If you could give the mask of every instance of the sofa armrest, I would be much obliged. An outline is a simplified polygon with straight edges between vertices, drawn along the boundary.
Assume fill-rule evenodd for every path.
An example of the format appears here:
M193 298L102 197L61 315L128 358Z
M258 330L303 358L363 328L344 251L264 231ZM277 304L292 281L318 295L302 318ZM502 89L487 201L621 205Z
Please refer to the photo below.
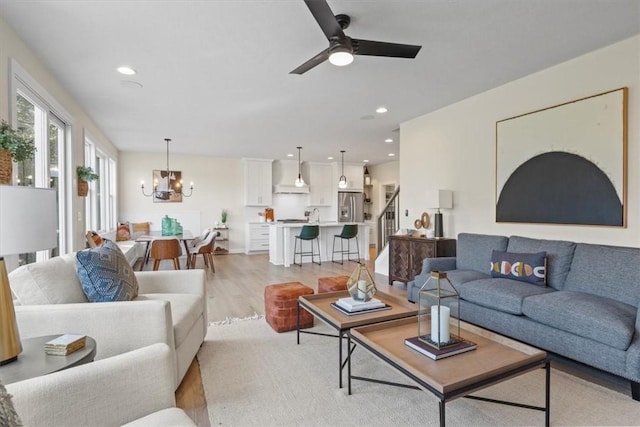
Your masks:
M194 294L206 296L206 287L205 274L204 270L198 269L193 270L177 270L157 271L135 272L139 287L139 294L162 293L181 293Z
M425 258L423 261L421 274L428 274L432 271L445 271L452 270L456 269L456 257L441 257L437 258Z
M174 367L171 349L166 344L156 344L113 357L50 374L7 385L7 389L13 396L14 405L25 426L35 425L64 426L120 425L161 410L175 406L173 375Z
M76 333L90 336L96 340L97 346L96 360L123 353L155 343L166 343L171 349L175 349L172 315L169 302L156 300L116 302L61 304L22 306L15 306L16 315L20 336L24 338L55 334Z

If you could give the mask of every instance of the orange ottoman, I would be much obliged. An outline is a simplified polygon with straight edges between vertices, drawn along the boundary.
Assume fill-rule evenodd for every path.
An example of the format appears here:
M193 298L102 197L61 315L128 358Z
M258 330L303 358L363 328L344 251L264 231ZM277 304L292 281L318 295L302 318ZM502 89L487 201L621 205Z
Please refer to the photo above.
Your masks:
M278 332L283 332L297 329L297 305L298 297L304 295L310 295L314 294L314 290L298 282L290 282L279 284L269 285L265 287L264 295L265 305L265 317L267 321L274 330ZM300 312L300 329L313 327L314 323L313 316L301 307Z
M318 294L323 293L343 291L347 290L347 282L350 276L337 276L335 277L324 277L318 278Z

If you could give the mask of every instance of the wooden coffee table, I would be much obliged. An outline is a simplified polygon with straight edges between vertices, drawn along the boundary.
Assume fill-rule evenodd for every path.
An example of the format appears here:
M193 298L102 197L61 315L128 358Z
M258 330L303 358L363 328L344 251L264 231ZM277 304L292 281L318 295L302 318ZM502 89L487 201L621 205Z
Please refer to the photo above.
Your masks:
M369 325L396 319L417 316L418 311L416 305L402 298L379 292L373 297L392 307L390 309L374 312L352 315L345 315L330 305L340 298L351 296L347 291L312 295L299 296L297 307L297 344L300 344L300 334L303 333L334 337L338 337L338 357L339 387L342 388L342 372L353 349L348 331L352 328L365 325ZM301 307L337 331L336 335L304 330L300 330L300 311ZM343 359L342 339L346 337L348 353L346 359Z
M349 333L353 342L367 350L416 383L419 389L434 394L439 400L440 425L445 426L445 403L456 398L463 397L537 410L545 411L545 425L549 426L550 365L546 352L461 321L461 337L477 343L477 349L435 361L404 345L404 339L417 336L417 318L404 319L351 329ZM545 408L518 403L494 400L468 395L473 392L539 368L546 368L545 395ZM385 384L408 387L404 384L400 384L352 375L350 359L348 359L348 390L351 395L351 380L355 379Z

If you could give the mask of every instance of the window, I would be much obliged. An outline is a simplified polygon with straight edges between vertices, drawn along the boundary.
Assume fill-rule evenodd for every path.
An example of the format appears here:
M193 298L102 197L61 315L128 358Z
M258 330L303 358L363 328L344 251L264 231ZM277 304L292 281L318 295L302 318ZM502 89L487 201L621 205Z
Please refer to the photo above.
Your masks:
M35 157L30 160L18 162L14 170L14 180L17 185L50 188L58 189L58 211L49 214L57 215L59 224L58 231L58 246L48 251L40 251L36 253L20 254L19 259L19 264L25 264L37 261L41 261L60 254L65 250L65 196L66 185L63 172L65 157L67 126L62 120L53 113L48 105L41 97L20 81L16 85L14 112L16 127L24 131L33 138L36 149Z
M87 228L98 231L106 231L116 229L116 161L102 151L92 142L90 138L85 138L85 166L90 166L99 177L98 179L89 183L89 193L86 200L85 211L87 224Z

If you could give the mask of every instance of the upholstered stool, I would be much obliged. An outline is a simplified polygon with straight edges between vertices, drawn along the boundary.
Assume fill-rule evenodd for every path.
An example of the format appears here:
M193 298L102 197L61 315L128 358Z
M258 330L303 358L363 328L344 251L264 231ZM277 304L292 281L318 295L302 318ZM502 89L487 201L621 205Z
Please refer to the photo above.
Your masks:
M324 277L318 278L318 294L323 293L343 291L347 290L347 281L349 278L349 276L337 276L333 277Z
M285 283L270 285L265 287L264 295L265 305L265 317L267 321L274 330L280 332L295 330L297 326L297 305L298 297L304 295L310 295L314 294L314 290L298 282ZM313 316L301 307L300 312L300 329L313 327L314 322Z

